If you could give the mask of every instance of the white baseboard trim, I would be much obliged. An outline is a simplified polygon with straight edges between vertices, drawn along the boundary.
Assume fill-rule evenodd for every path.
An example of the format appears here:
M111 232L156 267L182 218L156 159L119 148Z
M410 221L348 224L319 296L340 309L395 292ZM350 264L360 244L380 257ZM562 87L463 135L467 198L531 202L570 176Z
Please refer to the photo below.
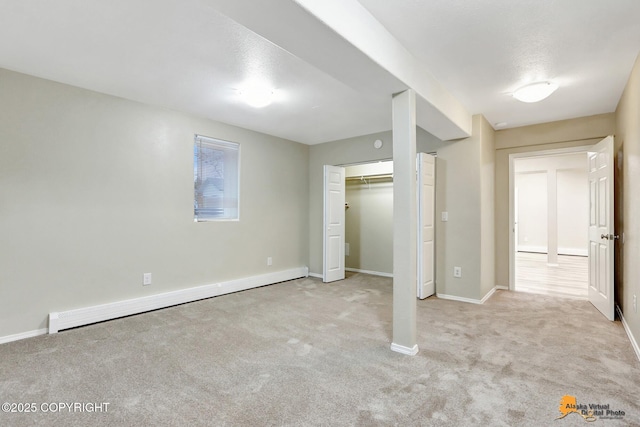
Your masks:
M47 334L48 329L40 329L11 335L0 337L0 344L11 342L34 337Z
M450 295L438 293L437 292L436 296L441 299L450 300L468 303L477 304L481 305L489 299L495 292L497 288L494 287L480 300L461 297Z
M391 350L405 355L415 356L419 351L418 345L416 344L412 347L408 347L404 346L394 343L392 343L390 347Z
M392 278L393 274L389 273L381 272L366 270L350 268L345 268L345 271L367 274L372 275Z
M495 286L496 290L509 290L509 287L507 286L496 286L496 288Z
M542 253L546 254L548 250L546 246L540 246L522 245L518 245L517 250L517 252L541 253Z
M564 248L560 247L562 248L558 248L558 255L581 256L588 256L588 248ZM517 251L517 252L538 253L545 254L549 253L547 247L541 246L527 246L519 245Z
M588 249L586 248L558 248L558 251L559 255L581 256L585 256L584 257L588 256Z
M310 271L309 276L312 277L322 279L323 279L323 275L322 274L312 273Z
M495 287L494 287L481 299L480 304L484 304L488 299L492 297L495 292L497 288Z
M628 324L625 319L622 312L621 308L617 305L616 307L616 311L617 311L622 323L625 330L638 359L640 362L640 347L637 342L630 329Z
M153 295L61 312L53 312L49 314L49 327L48 331L51 335L61 330L145 312L235 292L246 290L289 280L305 277L309 275L307 266L244 278Z

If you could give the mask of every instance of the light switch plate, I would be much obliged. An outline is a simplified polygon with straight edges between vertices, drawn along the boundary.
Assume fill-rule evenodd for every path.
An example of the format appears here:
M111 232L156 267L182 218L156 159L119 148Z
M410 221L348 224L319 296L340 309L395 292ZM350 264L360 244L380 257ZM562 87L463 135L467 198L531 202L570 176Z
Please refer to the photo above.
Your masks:
M443 222L447 222L448 220L448 212L442 212L441 215L441 221Z

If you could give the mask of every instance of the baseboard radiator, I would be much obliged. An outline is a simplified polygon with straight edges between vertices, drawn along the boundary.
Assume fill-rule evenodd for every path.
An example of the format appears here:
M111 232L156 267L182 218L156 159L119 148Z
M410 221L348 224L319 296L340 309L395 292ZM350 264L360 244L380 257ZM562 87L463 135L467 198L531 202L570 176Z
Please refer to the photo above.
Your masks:
M163 308L263 286L309 276L308 267L301 267L293 269L217 283L131 299L99 305L60 312L50 312L49 317L49 324L48 333L52 334L62 330L132 315Z

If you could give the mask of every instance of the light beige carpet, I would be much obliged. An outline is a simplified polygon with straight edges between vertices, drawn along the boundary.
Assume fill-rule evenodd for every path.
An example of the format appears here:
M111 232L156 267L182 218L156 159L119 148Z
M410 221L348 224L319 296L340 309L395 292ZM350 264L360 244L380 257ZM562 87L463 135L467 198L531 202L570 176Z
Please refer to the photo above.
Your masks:
M0 413L0 426L47 425L74 426L200 426L349 426L586 426L586 421L575 412L560 420L559 403L564 395L574 396L579 404L601 404L626 413L622 420L598 419L589 426L640 426L640 365L619 322L609 322L587 302L499 291L483 306L429 298L418 302L418 356L410 357L391 352L391 279L356 274L347 280L327 285L313 278L297 280L17 342L0 345L0 402L37 404L37 413ZM108 411L99 413L61 411L44 413L41 405L58 402L109 402Z

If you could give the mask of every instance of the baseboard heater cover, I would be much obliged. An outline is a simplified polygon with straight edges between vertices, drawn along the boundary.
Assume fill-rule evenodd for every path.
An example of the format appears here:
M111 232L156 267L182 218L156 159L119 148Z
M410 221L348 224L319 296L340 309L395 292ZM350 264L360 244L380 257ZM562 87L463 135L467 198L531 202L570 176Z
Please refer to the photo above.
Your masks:
M48 334L54 334L61 330L109 320L190 302L254 288L309 276L308 267L300 267L293 269L217 283L158 294L94 306L59 312L50 312Z

